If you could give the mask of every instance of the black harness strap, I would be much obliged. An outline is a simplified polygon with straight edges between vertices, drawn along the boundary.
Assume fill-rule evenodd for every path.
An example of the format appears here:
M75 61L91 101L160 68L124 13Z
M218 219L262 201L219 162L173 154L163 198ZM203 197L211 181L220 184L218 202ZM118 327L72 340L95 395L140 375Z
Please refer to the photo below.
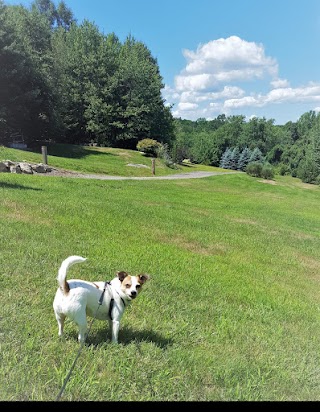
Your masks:
M114 304L114 299L115 298L111 297L109 308L109 316L110 320L114 320L112 318L112 312ZM99 305L101 305L103 300L104 294L107 287L107 285L111 285L110 281L106 281L105 284L104 289L101 296L99 300ZM122 297L119 295L123 303L124 307L126 306L124 301ZM119 294L118 291L117 293Z
M111 298L109 309L109 317L112 321L112 311L114 304L114 300L115 299Z

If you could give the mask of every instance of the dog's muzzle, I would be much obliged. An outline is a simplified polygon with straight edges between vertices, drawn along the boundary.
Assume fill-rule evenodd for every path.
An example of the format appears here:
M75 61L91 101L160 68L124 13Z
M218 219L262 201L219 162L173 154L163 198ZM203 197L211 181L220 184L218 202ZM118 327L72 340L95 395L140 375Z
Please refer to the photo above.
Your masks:
M133 299L135 299L137 295L137 292L136 291L132 291L130 297Z

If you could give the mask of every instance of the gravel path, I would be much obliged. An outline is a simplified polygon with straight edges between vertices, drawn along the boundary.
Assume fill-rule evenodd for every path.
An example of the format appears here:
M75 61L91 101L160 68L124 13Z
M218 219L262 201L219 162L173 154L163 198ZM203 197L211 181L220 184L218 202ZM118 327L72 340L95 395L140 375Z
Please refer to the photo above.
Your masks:
M139 177L129 177L106 175L81 173L62 170L53 169L50 173L41 174L37 173L38 175L49 176L69 177L74 178L99 179L97 180L169 180L182 179L201 178L210 176L227 174L232 173L240 173L238 172L211 172L199 171L184 173L161 176Z

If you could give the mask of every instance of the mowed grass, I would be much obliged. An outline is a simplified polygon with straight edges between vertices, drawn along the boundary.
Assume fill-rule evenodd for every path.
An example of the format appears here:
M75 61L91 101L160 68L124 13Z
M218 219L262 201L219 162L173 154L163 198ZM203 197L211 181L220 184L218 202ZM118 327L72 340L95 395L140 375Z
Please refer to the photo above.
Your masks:
M242 174L229 174L189 180L108 181L8 174L2 173L0 177L0 232L1 242L0 265L0 357L0 399L11 401L55 401L78 352L77 327L71 322L66 322L66 339L60 341L52 304L57 285L57 271L63 259L72 254L87 256L87 261L70 268L69 279L78 277L90 280L110 280L117 270L126 270L134 274L145 272L152 275L141 294L126 311L121 323L118 345L111 344L106 322L95 321L60 399L70 401L320 401L320 188L289 177L276 177L274 181L265 181ZM67 158L63 167L70 168Z
M86 173L92 173L125 176L147 177L153 175L152 164L152 158L146 156L138 151L113 148L82 146L63 144L47 144L47 162L49 166L62 169ZM41 148L31 150L23 150L11 149L0 145L0 160L23 161L34 163L39 163L43 162L43 157ZM222 171L223 169L203 165L187 164L177 165L177 168L168 168L161 159L155 158L155 176L161 176L173 174L190 172L199 170L208 171Z

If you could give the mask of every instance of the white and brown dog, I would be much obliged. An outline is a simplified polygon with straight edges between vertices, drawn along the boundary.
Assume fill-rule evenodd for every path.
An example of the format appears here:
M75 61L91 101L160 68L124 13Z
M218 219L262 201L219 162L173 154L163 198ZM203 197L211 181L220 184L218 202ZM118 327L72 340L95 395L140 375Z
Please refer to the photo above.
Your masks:
M73 264L83 262L87 259L80 256L70 256L63 261L60 267L57 278L59 286L53 302L53 306L59 330L59 336L63 336L64 322L66 317L70 318L78 325L79 329L78 340L82 343L85 341L88 328L87 325L87 316L102 320L108 320L110 328L112 342L117 343L121 318L125 309L132 300L136 298L143 284L151 278L146 274L141 274L137 276L132 276L123 271L117 272L117 276L109 282L99 281L93 282L76 279L66 280L67 271Z

